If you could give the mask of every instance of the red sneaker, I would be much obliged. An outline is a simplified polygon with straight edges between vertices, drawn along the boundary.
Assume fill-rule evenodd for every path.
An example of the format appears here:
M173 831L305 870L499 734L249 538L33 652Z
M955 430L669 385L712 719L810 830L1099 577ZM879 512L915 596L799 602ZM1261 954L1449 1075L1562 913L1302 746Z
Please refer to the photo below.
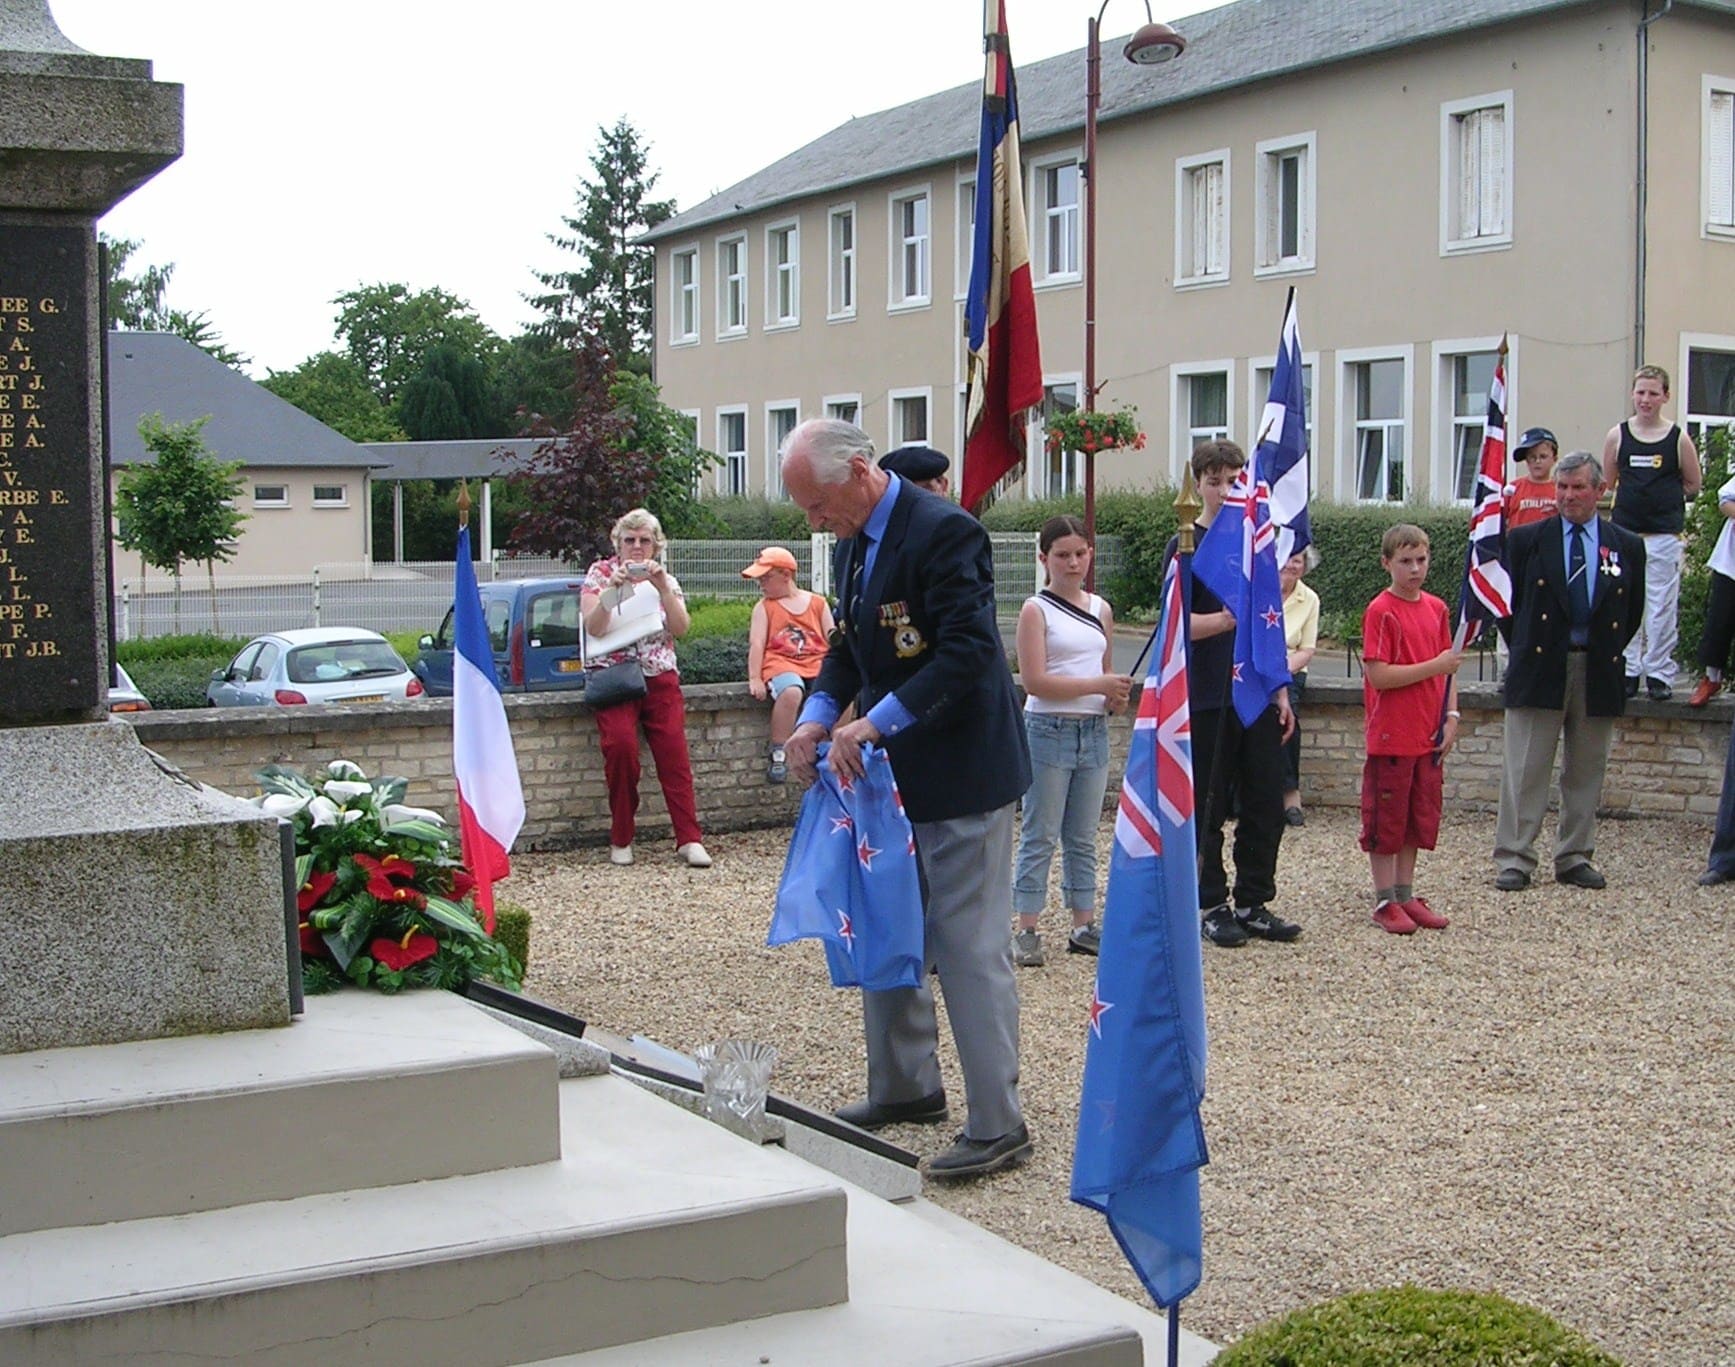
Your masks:
M1437 930L1447 928L1450 924L1448 918L1433 911L1424 898L1417 897L1401 904L1402 912L1418 927Z
M1374 912L1372 918L1374 923L1389 933L1400 935L1412 934L1416 931L1417 925L1406 912L1406 904L1388 901L1381 904Z

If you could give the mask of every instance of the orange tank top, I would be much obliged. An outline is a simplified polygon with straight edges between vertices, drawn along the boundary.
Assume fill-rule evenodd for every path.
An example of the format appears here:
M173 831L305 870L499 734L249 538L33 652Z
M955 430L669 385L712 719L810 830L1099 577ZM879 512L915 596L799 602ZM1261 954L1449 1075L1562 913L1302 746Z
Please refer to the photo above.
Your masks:
M790 612L787 598L761 600L767 614L767 635L761 678L767 682L778 674L794 672L804 679L817 677L829 646L823 628L824 601L818 593L808 592L805 610L798 614Z

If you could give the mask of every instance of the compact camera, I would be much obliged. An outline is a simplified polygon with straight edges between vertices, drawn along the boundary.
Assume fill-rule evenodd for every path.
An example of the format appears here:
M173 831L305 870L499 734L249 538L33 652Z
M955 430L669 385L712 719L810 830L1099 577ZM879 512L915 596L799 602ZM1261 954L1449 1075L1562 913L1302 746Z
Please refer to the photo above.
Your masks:
M628 562L625 567L628 577L635 580L642 580L648 578L652 571L650 562Z

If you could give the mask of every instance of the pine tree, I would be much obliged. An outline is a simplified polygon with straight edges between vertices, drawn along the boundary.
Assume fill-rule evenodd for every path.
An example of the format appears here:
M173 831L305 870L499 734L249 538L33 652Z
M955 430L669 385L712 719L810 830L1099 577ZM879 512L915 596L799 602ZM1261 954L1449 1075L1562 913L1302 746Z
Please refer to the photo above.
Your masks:
M599 142L590 159L596 179L580 183L576 216L563 218L564 232L547 234L549 242L577 259L567 268L534 273L547 292L524 297L545 316L538 329L562 343L571 343L587 325L594 327L619 367L648 371L653 300L654 248L635 245L636 239L674 214L672 200L651 200L659 175L648 170L648 148L625 115L613 128L599 127Z

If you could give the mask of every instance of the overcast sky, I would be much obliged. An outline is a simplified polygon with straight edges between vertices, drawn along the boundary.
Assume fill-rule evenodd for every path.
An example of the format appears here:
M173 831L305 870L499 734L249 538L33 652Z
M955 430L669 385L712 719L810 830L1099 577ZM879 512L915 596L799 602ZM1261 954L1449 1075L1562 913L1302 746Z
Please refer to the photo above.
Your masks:
M153 60L156 78L186 86L186 149L181 159L114 209L100 225L111 236L142 240L141 262L176 263L168 303L190 311L206 310L228 344L251 356L256 378L332 346L333 296L356 285L398 280L418 289L437 286L466 299L491 328L510 336L532 319L518 296L559 259L544 237L572 207L600 126L626 114L649 141L660 192L685 209L847 120L981 77L981 0L494 0L479 4L410 0L50 0L62 32L90 52ZM1016 64L1083 48L1093 0L1006 0ZM1138 0L1121 0L1105 18L1105 35L1120 36L1144 21ZM1159 20L1200 9L1200 5L1154 4Z

